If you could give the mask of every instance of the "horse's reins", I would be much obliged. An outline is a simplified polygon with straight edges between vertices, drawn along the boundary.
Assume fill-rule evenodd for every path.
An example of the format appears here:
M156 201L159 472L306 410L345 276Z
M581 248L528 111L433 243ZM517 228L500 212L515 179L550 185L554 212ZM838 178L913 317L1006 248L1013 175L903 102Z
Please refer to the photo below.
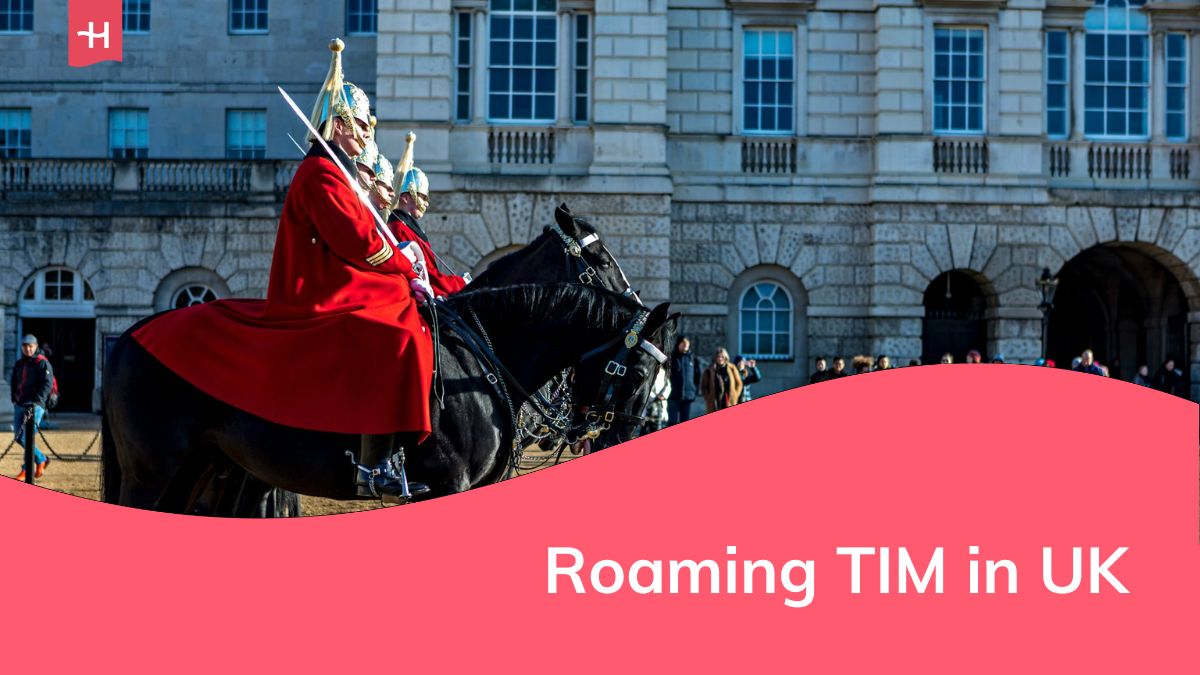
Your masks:
M554 223L544 228L556 235L563 245L564 263L568 268L568 276L574 276L584 285L598 285L597 273L593 266L584 259L583 252L591 245L600 241L599 233L592 233L577 241L563 230L558 224ZM633 290L623 272L618 266L623 280L626 286L621 295L635 300L640 305L644 306L637 293ZM607 253L607 249L601 242L601 246ZM573 265L575 269L569 269Z

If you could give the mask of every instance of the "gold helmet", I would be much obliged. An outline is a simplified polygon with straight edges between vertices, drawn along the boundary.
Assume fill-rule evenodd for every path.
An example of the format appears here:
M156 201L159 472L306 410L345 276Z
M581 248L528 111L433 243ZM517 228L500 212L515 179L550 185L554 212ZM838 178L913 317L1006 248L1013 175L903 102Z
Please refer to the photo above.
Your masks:
M330 41L329 48L333 54L330 68L323 86L316 99L310 119L313 127L322 133L324 140L332 140L333 132L332 123L322 130L321 125L335 116L341 118L346 125L353 130L354 137L361 143L365 142L354 119L370 124L371 118L368 98L365 92L353 84L344 81L341 57L341 53L344 49L343 41L336 38ZM310 132L308 142L316 141Z

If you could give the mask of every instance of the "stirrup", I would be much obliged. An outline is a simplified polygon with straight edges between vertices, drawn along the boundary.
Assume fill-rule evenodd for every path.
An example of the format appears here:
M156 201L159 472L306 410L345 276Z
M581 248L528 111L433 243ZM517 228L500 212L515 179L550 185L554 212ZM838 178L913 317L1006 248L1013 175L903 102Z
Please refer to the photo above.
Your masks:
M408 481L403 461L399 456L389 457L376 466L370 467L360 464L351 450L344 451L356 469L356 496L373 498L390 503L408 503L415 497L429 492L430 488L422 483ZM399 473L397 474L394 463L399 465Z

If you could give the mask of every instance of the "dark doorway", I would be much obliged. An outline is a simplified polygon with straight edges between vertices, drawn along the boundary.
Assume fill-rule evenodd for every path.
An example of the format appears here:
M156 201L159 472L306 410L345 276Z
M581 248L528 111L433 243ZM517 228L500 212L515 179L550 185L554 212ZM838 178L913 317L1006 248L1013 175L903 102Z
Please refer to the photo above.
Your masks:
M1188 370L1186 332L1188 304L1180 284L1164 266L1146 253L1131 246L1110 244L1087 249L1066 263L1058 274L1059 285L1050 317L1048 351L1059 367L1070 367L1072 360L1087 348L1092 350L1097 361L1109 367L1111 377L1131 381L1139 365L1148 365L1152 376L1167 358L1173 358L1186 377Z
M986 297L983 290L975 280L965 272L951 271L940 275L931 282L924 295L925 316L923 321L922 342L922 364L937 364L945 353L952 354L956 363L964 362L967 351L974 349L984 353L987 345Z
M56 411L71 412L92 412L92 393L95 387L95 341L96 319L41 319L27 318L22 320L22 333L35 335L43 346L49 345L50 351L49 357L60 391L60 400Z

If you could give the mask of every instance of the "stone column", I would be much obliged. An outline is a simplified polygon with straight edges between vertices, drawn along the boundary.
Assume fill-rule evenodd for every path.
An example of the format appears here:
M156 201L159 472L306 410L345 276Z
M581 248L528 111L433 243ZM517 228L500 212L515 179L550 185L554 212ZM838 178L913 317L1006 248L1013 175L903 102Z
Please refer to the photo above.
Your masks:
M1152 35L1151 57L1149 121L1152 143L1160 144L1165 142L1165 110L1166 106L1165 67L1165 32L1156 30Z
M561 127L570 126L572 118L571 111L573 97L572 83L573 79L573 58L574 36L572 31L573 13L565 10L560 10L558 17L559 27L557 85L557 126Z
M473 12L472 55L472 115L471 124L476 125L481 125L485 123L487 118L486 108L487 102L487 48L486 13L482 11Z

